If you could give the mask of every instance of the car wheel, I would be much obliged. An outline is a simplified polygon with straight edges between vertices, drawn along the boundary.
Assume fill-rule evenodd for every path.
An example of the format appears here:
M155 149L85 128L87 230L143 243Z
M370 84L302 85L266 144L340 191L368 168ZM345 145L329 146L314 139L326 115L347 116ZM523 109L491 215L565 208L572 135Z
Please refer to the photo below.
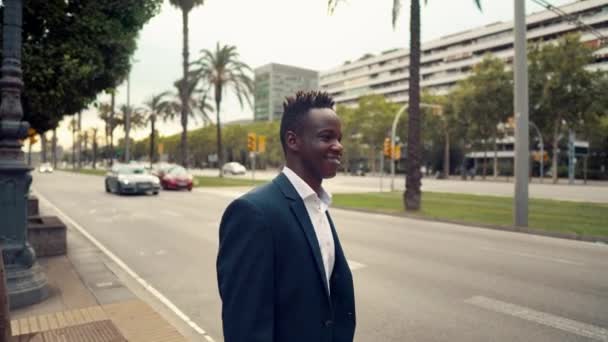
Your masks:
M154 191L153 194L153 195L157 195L160 193L158 191Z
M111 193L111 190L107 181L105 183L105 189L106 193Z

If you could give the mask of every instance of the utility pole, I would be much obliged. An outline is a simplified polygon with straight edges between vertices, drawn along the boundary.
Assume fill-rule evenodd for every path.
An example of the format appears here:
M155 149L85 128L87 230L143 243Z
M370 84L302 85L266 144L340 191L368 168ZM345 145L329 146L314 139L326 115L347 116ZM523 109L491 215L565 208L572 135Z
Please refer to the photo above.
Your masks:
M529 157L529 125L528 123L529 117L527 59L525 9L525 0L514 0L514 27L515 41L514 78L515 82L514 97L515 121L516 121L515 134L515 168L514 209L513 213L514 217L514 225L520 227L528 227L528 201Z

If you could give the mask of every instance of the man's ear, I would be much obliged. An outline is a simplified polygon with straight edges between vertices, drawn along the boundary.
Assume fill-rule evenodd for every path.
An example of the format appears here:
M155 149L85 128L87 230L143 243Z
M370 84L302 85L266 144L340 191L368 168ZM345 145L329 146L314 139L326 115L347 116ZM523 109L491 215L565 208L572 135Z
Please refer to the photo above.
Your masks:
M299 139L297 135L294 131L288 130L285 134L285 139L286 145L289 150L295 151L299 151Z

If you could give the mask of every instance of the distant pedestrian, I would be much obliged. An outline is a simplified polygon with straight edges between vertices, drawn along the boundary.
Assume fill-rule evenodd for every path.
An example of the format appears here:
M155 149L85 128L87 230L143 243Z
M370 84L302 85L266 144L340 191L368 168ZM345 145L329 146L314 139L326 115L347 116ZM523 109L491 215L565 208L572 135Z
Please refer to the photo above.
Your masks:
M327 210L332 197L322 188L322 179L334 177L340 164L343 148L341 144L342 133L340 119L332 108L334 101L326 92L299 92L286 100L280 128L280 138L287 162L281 173L271 182L254 190L232 202L225 211L220 226L220 243L217 264L218 282L222 305L223 330L225 342L353 342L356 321L353 279L333 223Z

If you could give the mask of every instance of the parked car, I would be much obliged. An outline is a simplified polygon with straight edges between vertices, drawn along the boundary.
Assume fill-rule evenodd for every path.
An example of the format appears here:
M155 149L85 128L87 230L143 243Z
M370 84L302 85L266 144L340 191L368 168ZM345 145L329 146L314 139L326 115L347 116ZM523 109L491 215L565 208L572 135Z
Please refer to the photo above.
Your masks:
M154 174L159 178L162 189L171 189L175 190L184 189L191 191L193 187L193 179L192 175L188 173L186 169L181 166L177 165L170 165L166 166L160 167L155 170Z
M246 167L241 164L237 162L229 162L225 164L224 164L222 168L222 170L223 174L242 175L246 174Z
M157 195L160 189L160 182L158 178L147 171L143 166L135 164L119 164L114 166L110 172L105 176L105 189L107 193L128 194L145 194L150 193Z
M47 162L40 164L38 170L41 173L52 173L54 170L51 164Z

